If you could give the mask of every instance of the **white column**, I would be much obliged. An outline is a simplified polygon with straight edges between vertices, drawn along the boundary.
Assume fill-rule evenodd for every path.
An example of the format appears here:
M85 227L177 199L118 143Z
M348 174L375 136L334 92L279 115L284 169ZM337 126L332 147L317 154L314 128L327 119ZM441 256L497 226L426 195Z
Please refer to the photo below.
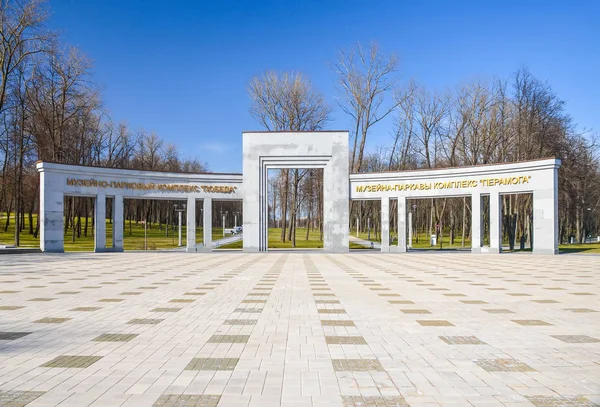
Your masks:
M406 197L398 197L398 208L397 212L398 218L398 244L396 250L398 252L407 252L406 237ZM412 239L412 230L409 231L411 241Z
M113 197L113 219L113 251L120 252L124 251L123 241L124 223L124 210L123 195L117 195Z
M477 192L474 192L471 197L471 249L472 253L481 253L482 242L481 238L483 219L481 212L481 194Z
M381 200L381 252L390 252L389 241L389 198L384 196Z
M181 247L182 245L182 210L178 210L177 212L178 216L178 247Z
M498 192L490 192L490 244L489 253L500 253L502 250L502 204L501 197Z
M64 252L64 195L62 191L58 191L50 185L50 177L44 172L40 172L40 248L42 252L59 253Z
M413 238L412 234L413 232L413 225L412 216L412 212L411 210L408 214L408 241L407 248L412 248Z
M554 168L545 188L537 189L533 191L533 252L539 254L558 254L558 169Z
M212 252L212 198L204 198L203 203L203 233L204 251Z
M99 193L96 195L95 210L95 233L94 237L95 241L94 250L96 252L102 252L106 250L106 195L103 193Z
M196 252L196 233L195 208L196 200L194 196L189 196L187 203L187 220L186 227L187 241L186 252Z

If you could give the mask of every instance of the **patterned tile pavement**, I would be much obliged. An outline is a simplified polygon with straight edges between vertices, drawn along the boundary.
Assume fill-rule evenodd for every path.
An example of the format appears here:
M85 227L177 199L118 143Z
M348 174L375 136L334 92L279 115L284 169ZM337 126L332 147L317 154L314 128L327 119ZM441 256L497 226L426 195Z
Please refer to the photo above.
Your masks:
M279 252L264 254L220 253L194 255L173 252L0 256L0 406L37 407L189 406L234 407L428 406L587 407L600 405L600 256L474 255L453 253L386 255L357 253L345 255Z

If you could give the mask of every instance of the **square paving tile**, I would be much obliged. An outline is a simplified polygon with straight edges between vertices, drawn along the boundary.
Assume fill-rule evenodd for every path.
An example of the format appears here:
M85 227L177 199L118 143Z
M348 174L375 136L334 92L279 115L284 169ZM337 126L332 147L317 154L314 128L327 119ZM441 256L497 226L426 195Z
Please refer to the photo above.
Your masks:
M486 343L482 341L478 338L474 336L439 336L440 339L448 344L455 345L481 345Z
M39 367L62 368L86 368L92 365L98 361L103 358L100 356L79 356L63 355L55 358L50 361L43 364Z
M173 308L163 307L159 307L151 310L151 312L168 312L172 313L173 312L177 312L181 310L183 308Z
M257 322L257 320L243 319L229 319L224 322L224 325L255 325Z
M41 396L46 393L39 391L14 391L16 390L4 391L0 390L0 406L9 407L24 407L26 406Z
M381 364L377 359L333 359L331 360L334 371L366 372L373 371L380 372L384 372L385 370Z
M577 313L582 313L597 312L597 311L592 309L586 308L567 308L564 310Z
M128 342L132 340L138 336L138 334L103 334L93 339L93 341L108 342Z
M96 311L102 309L101 307L78 307L71 309L68 311L83 312L89 312Z
M31 334L31 332L0 332L0 340L13 340L21 338Z
M165 320L161 319L149 319L146 318L142 319L133 319L126 323L129 324L134 324L143 325L148 324L153 325L158 324L163 321Z
M405 314L431 314L431 312L425 309L401 309L400 311Z
M177 394L163 394L151 407L217 407L221 398L221 395L211 395Z
M541 320L512 320L512 322L514 322L520 325L527 326L551 326L552 324L546 322Z
M514 312L508 309L483 309L481 310L488 313L497 314L509 314L514 313Z
M261 308L237 308L233 311L235 312L244 313L261 313L263 309Z
M343 406L346 407L411 407L402 396L342 396Z
M239 361L239 358L193 358L189 363L184 370L214 371L233 371Z
M321 322L322 326L355 326L354 322L350 320L322 320Z
M552 337L560 340L567 343L596 343L600 342L600 340L590 337L586 335L551 335Z
M208 343L247 343L250 337L250 335L213 335L210 339L209 337Z
M414 304L414 302L409 300L389 300L387 301L391 304Z
M454 326L453 324L448 321L444 320L417 320L416 322L423 326Z
M362 336L325 336L326 342L329 345L366 345L367 343Z
M526 399L536 407L599 407L599 405L592 402L586 398L581 396L574 395L572 396L525 396Z
M56 318L47 317L32 322L37 323L47 323L56 324L63 323L67 321L71 320L71 318Z
M476 364L483 369L489 372L497 371L508 372L534 372L535 370L526 364L518 360L514 359L482 359L478 360L474 360Z
M318 313L323 314L344 314L347 312L343 309L318 309Z

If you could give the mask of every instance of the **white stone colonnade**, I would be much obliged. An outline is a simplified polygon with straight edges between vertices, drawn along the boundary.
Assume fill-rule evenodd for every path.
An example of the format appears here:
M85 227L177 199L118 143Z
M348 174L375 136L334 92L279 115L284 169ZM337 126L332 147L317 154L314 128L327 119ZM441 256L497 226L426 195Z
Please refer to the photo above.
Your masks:
M95 251L107 251L105 222L107 198L112 198L114 218L113 251L123 251L123 199L165 199L187 201L187 252L212 251L212 200L243 200L243 247L246 252L268 251L268 173L269 169L322 168L324 180L324 249L328 252L347 252L349 248L349 200L381 200L382 252L403 252L407 250L406 232L407 216L406 199L414 198L471 197L472 253L500 253L502 249L502 196L506 194L531 193L533 197L533 253L558 254L558 170L561 161L554 158L514 163L398 172L349 174L348 131L320 131L316 132L243 132L243 174L190 174L129 170L69 165L40 162L37 166L40 176L40 247L43 252L64 252L64 195L95 197ZM488 196L490 203L490 246L482 247L482 196ZM398 245L392 246L389 240L390 198L398 201ZM204 246L198 247L195 236L196 200L203 200Z
M160 199L184 201L187 209L186 234L186 252L212 251L212 200L242 200L242 174L223 174L215 173L195 174L129 170L39 162L36 167L40 173L40 247L43 252L64 252L64 196L81 196L95 198L94 250L98 252L109 251L123 251L124 207L124 199ZM106 238L106 198L112 198L113 226L112 248L107 249ZM196 243L196 200L203 200L203 246L198 247Z
M414 171L350 174L350 198L364 200L381 200L381 252L405 252L407 248L406 202L407 198L437 198L466 196L471 198L472 253L500 253L502 249L502 196L506 194L531 193L533 197L533 252L541 254L558 254L558 171L560 160L552 158L524 162ZM481 199L487 195L490 201L490 247L483 247L481 238L482 226ZM398 246L390 246L389 237L389 215L390 199L398 199Z

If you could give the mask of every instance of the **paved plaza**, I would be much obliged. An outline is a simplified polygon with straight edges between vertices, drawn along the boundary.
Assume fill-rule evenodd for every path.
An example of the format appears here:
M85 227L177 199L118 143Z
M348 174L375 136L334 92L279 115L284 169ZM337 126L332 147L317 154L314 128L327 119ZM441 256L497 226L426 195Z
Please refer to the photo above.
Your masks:
M387 255L358 253L342 254L270 252L266 254L218 253L209 254L161 253L143 253L0 256L0 406L164 406L242 407L307 406L592 406L600 404L600 256L476 255L453 253Z

